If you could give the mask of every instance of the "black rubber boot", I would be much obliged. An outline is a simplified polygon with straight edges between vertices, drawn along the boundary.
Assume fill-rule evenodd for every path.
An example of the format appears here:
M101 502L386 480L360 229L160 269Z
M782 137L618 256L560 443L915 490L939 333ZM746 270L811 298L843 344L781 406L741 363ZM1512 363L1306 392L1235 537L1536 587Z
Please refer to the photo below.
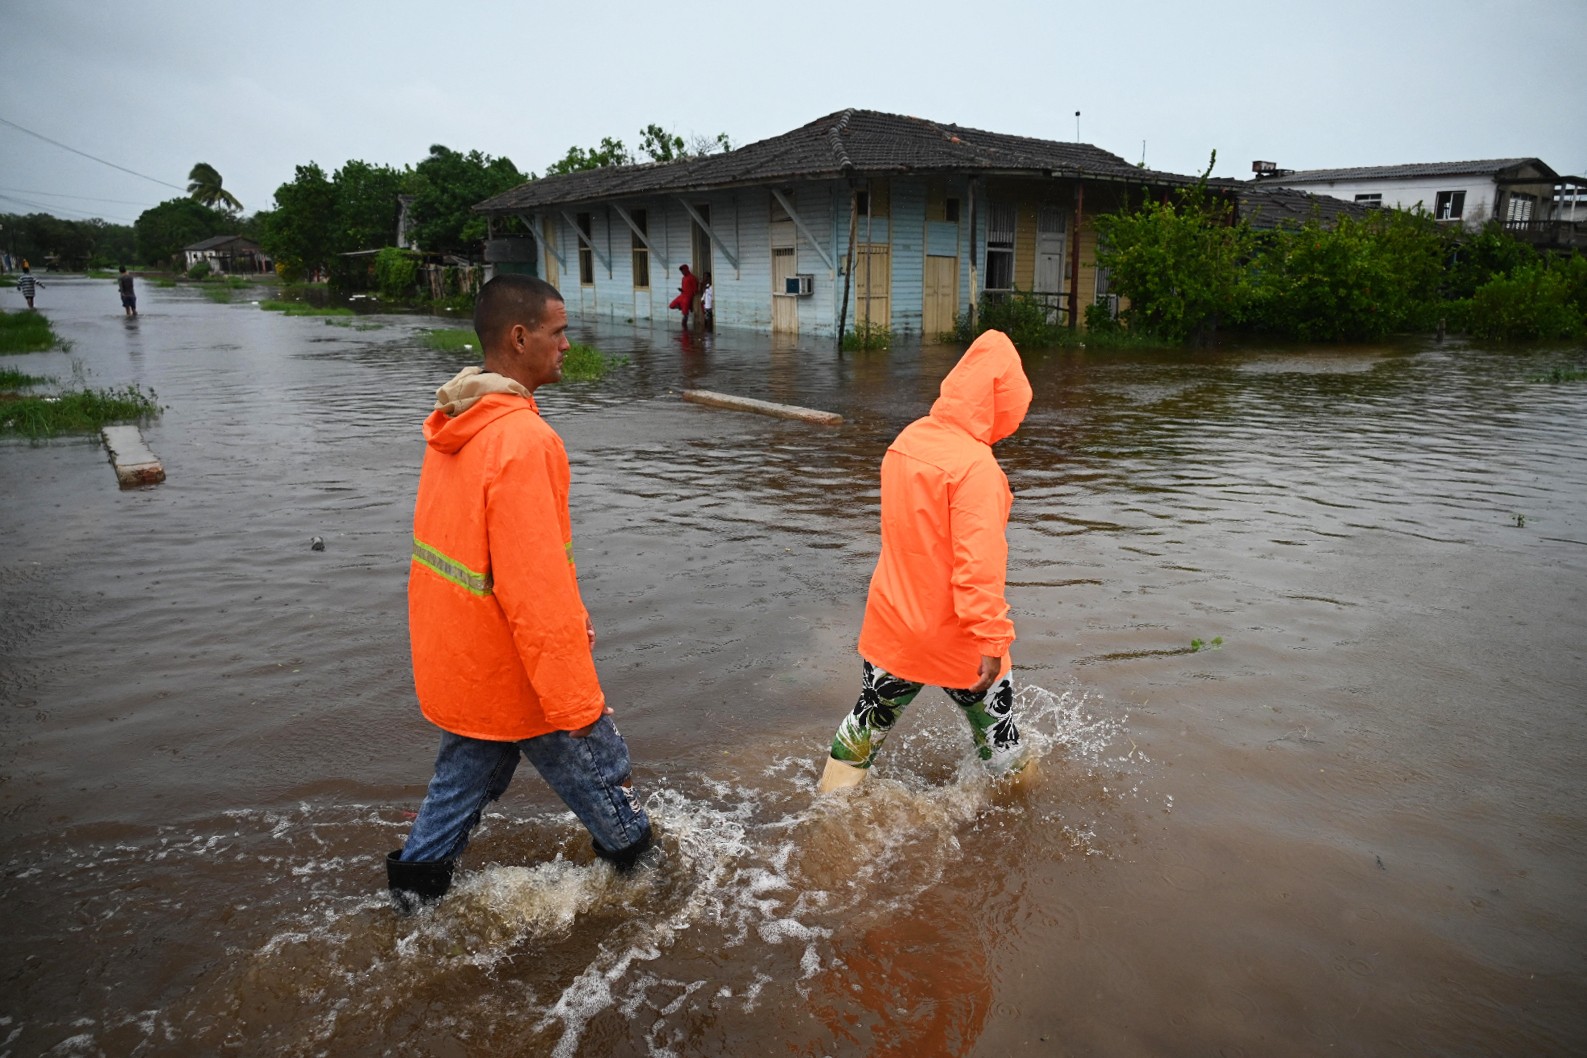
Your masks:
M400 861L401 849L388 853L386 861L389 888L394 906L401 914L412 914L425 905L439 900L450 888L456 861Z
M637 842L617 852L612 852L605 849L597 842L594 843L594 849L598 857L611 863L618 872L625 873L631 870L638 864L642 856L653 846L653 831L647 824L644 834ZM647 858L645 862L649 863L651 859Z

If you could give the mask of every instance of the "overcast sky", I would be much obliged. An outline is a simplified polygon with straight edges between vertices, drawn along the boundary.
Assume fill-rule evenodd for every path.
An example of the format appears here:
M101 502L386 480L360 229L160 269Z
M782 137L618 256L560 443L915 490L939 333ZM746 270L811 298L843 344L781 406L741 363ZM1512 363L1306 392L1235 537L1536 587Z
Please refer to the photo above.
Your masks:
M1246 177L1255 158L1293 169L1536 156L1560 173L1587 174L1586 0L1289 0L1262 2L1147 0L1119 3L782 0L777 3L523 3L322 0L315 2L0 0L0 119L153 180L83 157L0 122L0 212L49 212L130 222L144 209L181 192L194 162L209 161L249 212L265 207L296 165L316 160L329 172L350 158L399 166L419 162L433 143L509 157L520 169L540 171L573 144L590 145L609 134L636 148L641 127L655 121L687 137L726 131L738 145L781 133L844 107L879 109L1002 132L1065 140L1078 138L1139 162L1180 173L1199 172L1217 149L1217 175Z

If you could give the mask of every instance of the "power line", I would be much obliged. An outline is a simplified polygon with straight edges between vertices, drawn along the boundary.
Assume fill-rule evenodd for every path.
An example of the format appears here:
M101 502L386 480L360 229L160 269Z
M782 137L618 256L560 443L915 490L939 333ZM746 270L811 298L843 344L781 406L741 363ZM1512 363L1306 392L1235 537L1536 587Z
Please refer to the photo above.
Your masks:
M106 199L88 196L80 196L61 193L45 192L40 190L0 187L0 192L12 192L17 194L38 195L49 197L140 206L146 205L143 201Z
M131 224L136 222L125 218L105 216L86 212L68 207L40 203L6 194L0 193L0 201L6 201L11 202L52 215L57 211L76 214L82 218L114 221L118 223Z
M64 144L19 125L0 116L0 124L8 126L52 145L126 173L185 193L186 188L146 175Z

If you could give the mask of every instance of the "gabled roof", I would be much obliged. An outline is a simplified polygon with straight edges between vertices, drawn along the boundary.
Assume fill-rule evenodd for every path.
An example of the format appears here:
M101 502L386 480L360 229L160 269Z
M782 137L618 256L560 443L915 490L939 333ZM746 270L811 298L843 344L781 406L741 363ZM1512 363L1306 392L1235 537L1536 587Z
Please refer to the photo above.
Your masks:
M1476 175L1500 178L1512 175L1522 167L1533 166L1540 171L1542 179L1556 179L1554 171L1537 158L1511 158L1439 163L1420 163L1380 166L1305 170L1279 174L1265 179L1274 183L1326 182Z
M787 133L720 154L680 161L609 167L547 177L527 183L474 206L480 212L507 212L556 205L650 195L771 184L800 179L825 179L911 173L957 173L1042 175L1178 186L1194 182L1194 178L1137 168L1118 156L1091 145L1002 134L870 110L849 109L833 113Z
M240 235L221 235L211 237L183 248L183 252L196 252L224 248L239 248L245 250L256 250L261 249L256 243Z

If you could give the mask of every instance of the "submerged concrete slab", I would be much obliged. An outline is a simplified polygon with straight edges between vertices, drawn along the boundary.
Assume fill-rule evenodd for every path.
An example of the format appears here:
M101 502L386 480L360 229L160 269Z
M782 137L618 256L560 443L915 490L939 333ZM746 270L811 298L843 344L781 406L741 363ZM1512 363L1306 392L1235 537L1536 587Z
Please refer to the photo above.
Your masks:
M121 489L157 484L165 480L165 473L162 465L145 443L138 426L106 426L101 432Z
M702 390L686 390L681 394L684 400L709 406L754 413L824 425L841 425L844 417L836 413L801 407L774 403L761 400Z

